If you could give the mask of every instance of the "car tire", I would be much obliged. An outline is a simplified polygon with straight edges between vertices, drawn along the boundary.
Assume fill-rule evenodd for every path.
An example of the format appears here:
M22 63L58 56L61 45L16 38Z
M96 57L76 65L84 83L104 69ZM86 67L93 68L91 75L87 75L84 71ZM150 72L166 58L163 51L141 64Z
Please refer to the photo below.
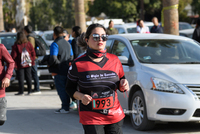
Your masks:
M132 112L130 114L131 121L133 126L136 130L145 131L143 130L148 130L152 129L155 125L155 122L153 121L148 120L146 106L144 98L144 96L141 90L138 91L133 94L131 101L130 108Z
M50 87L52 90L55 89L55 84L50 84Z

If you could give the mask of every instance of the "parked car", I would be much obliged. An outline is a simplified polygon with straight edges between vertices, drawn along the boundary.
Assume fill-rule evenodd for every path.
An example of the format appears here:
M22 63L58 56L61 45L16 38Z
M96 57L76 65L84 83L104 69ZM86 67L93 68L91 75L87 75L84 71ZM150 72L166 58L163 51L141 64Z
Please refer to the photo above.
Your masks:
M193 29L193 28L189 23L185 22L179 22L179 30L189 29Z
M44 31L39 34L41 36L48 46L50 46L54 40L53 37L53 30L48 30L50 31Z
M179 30L179 35L182 36L190 38L192 38L194 30L194 28L191 29Z
M127 23L119 25L114 25L114 26L118 31L119 34L133 33L137 33L137 24L135 23ZM144 22L144 25L149 27L149 31L151 28L152 27L155 25L151 22Z
M134 128L138 130L145 130L152 129L157 121L168 122L181 122L200 121L200 56L200 44L189 38L174 35L164 34L146 34L145 36L142 34L119 34L109 36L106 44L108 52L117 55L121 62L125 73L125 76L129 83L130 89L127 93L129 97L125 97L124 94L120 93L118 95L119 100L125 113L130 115L131 121Z
M50 84L50 86L53 90L54 86L54 82L52 76L49 72L47 66L48 65L37 65L38 69L37 74L38 72L39 79L39 83L42 84ZM3 32L5 33L0 33L0 43L4 44L4 45L7 49L9 53L11 53L12 47L13 46L16 39L16 37L17 33L7 33ZM39 38L41 42L43 42L46 46L46 54L49 54L50 52L49 48L42 38L40 37L42 36L36 35L36 38ZM16 75L15 71L14 70L13 75L11 79L11 84L17 84L18 82L16 78L15 79ZM40 62L43 58L43 56L38 56L38 61Z

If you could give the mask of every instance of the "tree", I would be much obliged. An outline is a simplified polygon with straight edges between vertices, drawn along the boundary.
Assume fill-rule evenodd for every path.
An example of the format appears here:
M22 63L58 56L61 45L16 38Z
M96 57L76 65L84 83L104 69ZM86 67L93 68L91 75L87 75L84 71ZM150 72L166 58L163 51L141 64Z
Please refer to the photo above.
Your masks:
M84 0L75 0L75 24L76 26L80 26L83 32L87 31L86 30L86 23L85 19L84 4Z
M164 33L170 34L179 35L179 27L178 23L179 21L178 17L179 19L178 14L178 8L179 0L164 0L162 1L163 3L163 9L164 25Z
M179 21L185 21L183 22L187 21L185 22L190 22L190 19L187 15L188 11L184 9L186 8L185 7L189 4L191 4L193 0L180 0L179 3L178 11L179 13Z
M3 0L3 4L4 2L3 7L3 12L5 27L9 28L14 27L15 27L15 22L16 8L16 0Z
M89 4L89 9L88 14L91 16L97 16L102 12L106 13L105 14L111 18L121 18L125 21L133 20L133 18L136 18L137 12L136 7L138 3L137 1L133 0L114 0L110 1L96 0L92 3L94 4Z
M36 1L34 7L32 2L31 6L32 4L30 11L30 22L34 29L45 30L53 29L55 27L53 26L59 25L65 27L63 28L72 27L74 24L74 13L73 0L42 0L40 1Z
M3 14L2 1L3 0L0 0L0 31L3 31L4 29L4 25Z

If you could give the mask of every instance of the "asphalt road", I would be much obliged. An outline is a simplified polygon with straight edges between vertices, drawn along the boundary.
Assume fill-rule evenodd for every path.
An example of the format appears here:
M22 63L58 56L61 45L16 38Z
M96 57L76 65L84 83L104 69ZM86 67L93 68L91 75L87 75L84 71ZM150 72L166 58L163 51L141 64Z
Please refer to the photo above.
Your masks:
M54 114L54 110L59 109L61 104L58 96L56 90L50 90L49 86L47 87L41 85L42 94L37 95L25 96L15 96L16 91L15 90L19 87L12 87L8 89L6 93L7 97L8 104L7 119L6 123L2 126L0 126L0 134L84 134L82 126L79 122L79 118L78 111L72 111L68 114ZM130 121L129 116L126 116L124 121L123 130L123 134L200 134L200 123L167 123L157 124L153 130L143 132L134 130L132 126Z

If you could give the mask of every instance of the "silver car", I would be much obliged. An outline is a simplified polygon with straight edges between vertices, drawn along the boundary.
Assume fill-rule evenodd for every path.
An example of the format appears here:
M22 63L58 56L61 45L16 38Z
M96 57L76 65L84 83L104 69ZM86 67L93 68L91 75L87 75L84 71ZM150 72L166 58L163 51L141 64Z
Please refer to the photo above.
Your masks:
M200 47L198 43L189 38L174 35L162 34L122 34L120 35L110 35L106 44L108 52L117 55L122 63L126 78L129 82L130 88L129 92L124 94L120 93L118 95L119 100L125 113L130 116L133 127L138 130L145 130L152 129L157 121L167 122L179 122L200 121Z
M54 41L53 36L53 30L48 30L50 31L44 31L39 34L41 36L48 46L50 46L53 42Z

